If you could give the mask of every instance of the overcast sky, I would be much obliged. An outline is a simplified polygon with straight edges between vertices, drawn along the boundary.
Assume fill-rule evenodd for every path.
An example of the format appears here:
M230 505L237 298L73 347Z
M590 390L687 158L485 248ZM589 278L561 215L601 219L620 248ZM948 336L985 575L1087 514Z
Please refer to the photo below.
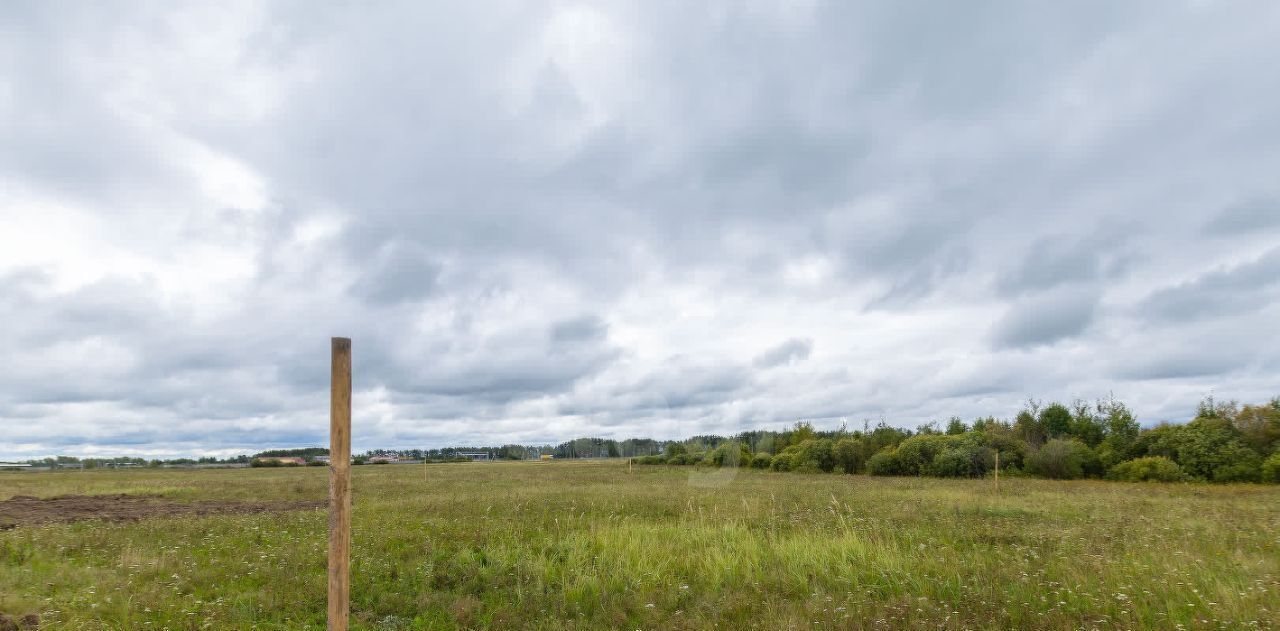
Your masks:
M1186 419L1204 394L1258 403L1280 393L1280 4L1273 2L641 2L637 3L385 2L62 3L5 2L0 23L0 456L239 454L270 446L327 445L329 336L354 338L355 448L556 442L581 435L674 437L784 426L805 418L824 428L870 419L907 427L953 415L1011 417L1029 395L1046 400L1117 395L1147 423Z

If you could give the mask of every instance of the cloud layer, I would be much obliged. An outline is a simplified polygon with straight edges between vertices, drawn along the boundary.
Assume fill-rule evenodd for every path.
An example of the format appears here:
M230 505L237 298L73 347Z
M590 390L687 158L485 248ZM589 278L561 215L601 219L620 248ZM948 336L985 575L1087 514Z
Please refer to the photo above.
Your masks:
M225 454L325 441L328 336L354 338L357 447L556 441L580 435L673 437L817 420L821 426L872 418L908 425L952 415L1011 414L1028 395L1053 399L1116 393L1148 421L1184 417L1204 393L1256 402L1280 393L1280 201L1280 87L1255 68L1280 53L1280 9L1272 3L1151 2L1056 5L813 2L520 4L497 2L365 6L245 2L200 9L153 2L100 7L21 2L0 14L0 283L8 353L0 368L0 458L53 454Z

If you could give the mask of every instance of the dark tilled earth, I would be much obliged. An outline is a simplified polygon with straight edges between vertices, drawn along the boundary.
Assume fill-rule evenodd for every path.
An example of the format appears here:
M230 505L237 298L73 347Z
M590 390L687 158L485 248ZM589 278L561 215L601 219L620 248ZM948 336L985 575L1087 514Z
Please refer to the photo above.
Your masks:
M176 502L157 496L120 494L116 495L69 495L47 498L16 496L0 502L0 530L15 528L22 525L48 523L63 523L87 520L102 520L112 522L126 522L152 518L262 513L323 508L327 504L326 500L275 502L218 501Z

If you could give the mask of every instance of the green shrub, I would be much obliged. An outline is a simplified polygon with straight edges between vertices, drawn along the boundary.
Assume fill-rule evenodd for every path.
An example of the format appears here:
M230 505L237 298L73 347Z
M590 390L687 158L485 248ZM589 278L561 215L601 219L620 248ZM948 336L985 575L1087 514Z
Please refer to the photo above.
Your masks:
M979 435L979 440L981 444L999 453L1000 467L1002 471L1009 468L1021 468L1024 464L1027 448L1025 442L1010 434L1003 432L998 428L991 428ZM994 468L994 453L992 465Z
M1086 462L1089 458L1091 450L1082 443L1073 439L1053 439L1048 441L1039 449L1029 455L1026 460L1027 472L1036 476L1057 479L1077 479L1084 476Z
M865 446L861 440L849 438L842 438L834 444L833 453L836 468L847 474L859 473L865 466L865 460L864 456Z
M957 446L962 442L959 436L936 434L911 436L897 446L898 470L897 475L927 475L936 456L949 447Z
M1255 482L1261 481L1261 459L1255 456L1250 458L1223 465L1215 469L1213 475L1213 481L1220 483Z
M867 471L872 475L882 476L897 475L901 475L901 467L896 447L886 447L869 458L867 462Z
M708 457L715 466L728 466L732 467L741 466L749 466L752 456L745 445L736 441L731 441L722 444L708 454Z
M788 471L792 470L793 460L792 454L788 453L784 452L774 456L771 461L770 468L775 471Z
M929 475L941 477L964 477L973 478L982 477L994 466L994 451L989 448L970 442L946 448L936 456L927 471Z
M782 453L790 455L792 459L791 470L807 469L806 463L811 464L813 468L826 472L834 471L835 465L835 459L832 440L827 439L808 439L798 444L787 447Z
M1262 482L1275 484L1280 482L1280 452L1270 455L1262 464L1260 479Z
M1122 462L1112 467L1107 474L1107 478L1113 480L1136 482L1146 481L1165 482L1174 482L1184 480L1187 476L1175 462L1168 458L1160 456L1150 456Z
M754 455L750 463L750 467L758 469L769 469L772 463L773 457L766 453L759 453Z
M1240 432L1226 418L1206 418L1202 417L1183 425L1165 425L1151 429L1140 436L1136 446L1138 451L1147 455L1166 456L1178 463L1188 475L1198 479L1221 482L1257 480L1262 456L1246 445Z

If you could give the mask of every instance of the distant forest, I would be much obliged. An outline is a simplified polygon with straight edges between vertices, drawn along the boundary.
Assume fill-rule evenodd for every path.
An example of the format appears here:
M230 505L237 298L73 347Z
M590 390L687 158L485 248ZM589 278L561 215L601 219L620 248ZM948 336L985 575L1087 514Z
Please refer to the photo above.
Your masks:
M865 431L820 432L803 422L786 432L747 432L715 444L699 439L666 445L664 453L640 458L642 464L689 464L707 466L742 466L779 471L897 476L982 477L992 474L998 461L1002 474L1061 479L1096 478L1130 481L1280 482L1280 397L1261 405L1240 405L1235 402L1218 403L1210 397L1199 404L1193 419L1184 424L1163 424L1143 430L1126 405L1114 399L1064 404L1031 401L1010 421L988 417L969 423L954 417L941 427L935 423L923 425L913 432L881 424Z
M784 472L865 474L892 476L981 477L993 474L998 460L1001 474L1063 479L1092 478L1138 481L1280 482L1280 396L1260 406L1217 401L1210 397L1199 403L1190 422L1142 428L1128 407L1114 398L1046 404L1030 399L1011 421L986 416L969 423L955 416L944 423L930 422L909 431L881 423L851 431L846 427L824 432L803 421L784 431L753 430L731 436L703 435L680 440L580 438L553 445L464 446L429 449L374 449L355 457L358 465L373 457L394 455L404 459L441 462L463 459L462 453L484 453L495 460L525 460L550 455L557 459L628 457L642 464L749 467ZM106 466L244 465L263 456L298 456L310 461L329 452L323 447L270 450L223 459L211 457L152 460L125 457L80 459L67 456L26 461L34 465L99 467Z
M969 423L955 416L945 423L927 423L911 431L882 423L859 430L820 431L804 421L785 431L746 431L733 436L704 435L677 441L582 438L551 446L503 446L386 453L445 459L460 451L486 451L496 458L525 459L548 453L558 458L638 457L640 464L658 464L749 467L783 472L865 474L892 476L979 477L991 475L998 461L1002 474L1062 479L1095 478L1136 481L1280 482L1280 396L1260 406L1217 401L1210 397L1200 402L1189 423L1165 423L1143 430L1127 405L1113 398L1067 404L1030 401L1009 421L986 416Z

